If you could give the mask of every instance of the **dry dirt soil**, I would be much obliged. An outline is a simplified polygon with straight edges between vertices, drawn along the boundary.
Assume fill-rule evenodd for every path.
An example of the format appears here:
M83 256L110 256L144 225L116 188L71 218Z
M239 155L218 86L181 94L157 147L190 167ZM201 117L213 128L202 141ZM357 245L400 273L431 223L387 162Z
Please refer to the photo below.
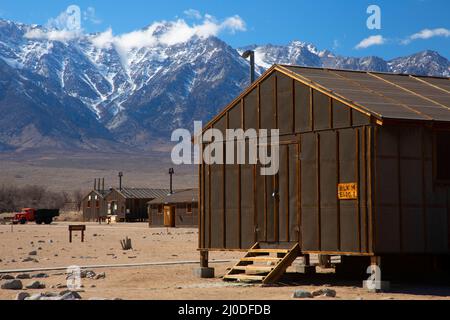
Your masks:
M154 262L169 262L198 261L197 242L197 229L160 229L149 228L145 223L107 225L87 224L86 242L82 243L79 235L75 236L72 244L68 241L68 222L57 222L50 226L39 226L32 224L21 226L0 225L0 270L52 268L56 267L106 265L107 267L97 269L87 268L97 273L106 272L106 278L102 280L83 279L83 299L97 298L146 299L180 299L184 300L205 299L227 299L285 300L292 299L293 292L298 289L313 291L325 287L334 289L337 293L337 300L386 300L409 299L450 299L450 288L418 285L393 285L391 293L371 294L362 289L362 284L357 282L339 282L332 275L300 276L296 281L273 287L264 287L257 285L224 283L220 278L243 253L211 253L210 260L232 260L229 262L212 264L216 269L216 279L199 279L192 274L196 264L116 268L108 265L149 263ZM51 277L40 280L46 284L45 290L27 290L31 294L43 292L60 292L55 287L59 284L66 284L66 277L64 271L45 271ZM132 239L133 250L124 252L119 241L127 236ZM15 291L0 290L0 300L14 299ZM37 255L33 257L39 262L21 262L32 251L37 251ZM32 280L22 280L26 286ZM35 271L29 274L40 273Z

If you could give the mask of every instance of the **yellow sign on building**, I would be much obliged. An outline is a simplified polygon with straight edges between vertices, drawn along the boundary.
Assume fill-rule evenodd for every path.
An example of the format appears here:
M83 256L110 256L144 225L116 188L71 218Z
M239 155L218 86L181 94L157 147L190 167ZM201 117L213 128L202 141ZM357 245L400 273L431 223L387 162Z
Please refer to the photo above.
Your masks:
M358 184L356 183L344 183L338 185L338 196L339 200L354 200L358 199Z

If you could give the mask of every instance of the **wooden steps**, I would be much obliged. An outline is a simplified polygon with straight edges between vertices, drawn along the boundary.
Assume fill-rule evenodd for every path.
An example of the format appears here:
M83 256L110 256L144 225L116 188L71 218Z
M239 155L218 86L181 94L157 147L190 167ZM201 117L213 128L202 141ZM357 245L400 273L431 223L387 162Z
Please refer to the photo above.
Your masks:
M235 275L228 275L224 277L224 279L229 280L237 280L245 282L259 282L263 281L265 277L263 276L249 275L245 275L237 274Z
M246 271L260 273L270 272L276 267L270 266L266 266L268 267L262 266L258 266L251 265L247 266L235 266L234 269L237 270L242 271Z
M268 249L261 248L260 243L256 243L238 263L223 277L224 281L256 282L259 283L268 284L276 282L286 271L289 266L293 263L300 253L300 249L298 244L293 244L290 249L283 248L281 249L272 248Z
M255 257L250 257L242 258L241 261L248 262L278 262L283 259L281 258L270 257L262 256L259 256Z

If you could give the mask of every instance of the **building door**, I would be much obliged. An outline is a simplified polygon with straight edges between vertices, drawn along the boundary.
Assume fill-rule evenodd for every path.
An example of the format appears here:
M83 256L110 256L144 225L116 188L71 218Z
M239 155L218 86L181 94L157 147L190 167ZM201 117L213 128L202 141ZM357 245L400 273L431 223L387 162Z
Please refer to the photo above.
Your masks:
M175 206L165 206L164 209L164 225L165 227L174 228L175 226Z
M277 175L265 177L266 211L266 242L300 242L300 144L297 142L281 143L280 147L279 162L279 170Z

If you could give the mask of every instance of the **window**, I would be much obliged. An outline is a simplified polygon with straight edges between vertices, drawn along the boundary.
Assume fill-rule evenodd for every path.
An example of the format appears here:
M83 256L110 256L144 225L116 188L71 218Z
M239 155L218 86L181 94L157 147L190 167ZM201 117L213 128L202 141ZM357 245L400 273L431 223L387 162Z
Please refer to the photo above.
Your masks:
M87 208L91 208L91 202L90 199L87 203Z
M100 208L100 201L96 200L96 208Z
M436 156L435 163L436 167L435 169L436 179L439 181L450 182L450 132L439 132L436 134L435 153L435 158Z
M163 213L164 209L164 206L161 204L160 206L159 204L157 208L158 214L162 215L164 212Z
M187 213L191 214L192 212L192 204L187 204Z

